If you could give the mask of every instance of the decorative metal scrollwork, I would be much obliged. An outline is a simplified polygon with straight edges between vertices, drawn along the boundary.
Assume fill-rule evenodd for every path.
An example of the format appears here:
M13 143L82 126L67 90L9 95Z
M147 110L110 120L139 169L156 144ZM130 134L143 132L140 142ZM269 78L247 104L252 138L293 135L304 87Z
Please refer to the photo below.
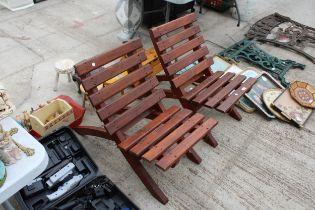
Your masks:
M296 62L291 60L283 60L273 56L267 53L256 46L255 41L244 39L239 42L224 50L219 55L228 59L231 59L239 63L241 58L251 63L260 67L264 70L272 75L276 79L280 81L283 86L288 87L289 83L285 81L284 75L286 74L289 69L293 68L297 68L304 69L305 65Z
M275 44L277 46L283 47L294 51L304 56L310 60L315 64L315 57L307 53L305 48L313 46L314 48L315 40L315 28L310 27L297 22L290 19L289 17L283 16L277 13L273 14L265 17L254 24L250 28L246 36L249 39L254 39L263 42L267 42Z

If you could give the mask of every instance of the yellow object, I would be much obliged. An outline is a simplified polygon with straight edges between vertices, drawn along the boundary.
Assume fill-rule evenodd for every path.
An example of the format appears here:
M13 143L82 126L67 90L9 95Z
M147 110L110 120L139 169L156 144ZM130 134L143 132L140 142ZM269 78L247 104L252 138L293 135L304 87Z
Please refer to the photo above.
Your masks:
M107 81L106 81L104 85L108 85L113 83L117 81L123 77L129 74L127 73L129 72L125 71L120 74Z
M142 65L150 64L152 68L153 73L152 74L152 75L156 75L163 70L162 66L159 60L156 52L154 48L153 47L145 50L145 54L147 59L146 60L142 62Z
M65 101L61 99L56 99L51 102L43 107L35 111L31 114L30 115L30 122L33 130L42 136L43 136L52 132L63 126L67 126L71 124L75 119L73 111L73 108Z

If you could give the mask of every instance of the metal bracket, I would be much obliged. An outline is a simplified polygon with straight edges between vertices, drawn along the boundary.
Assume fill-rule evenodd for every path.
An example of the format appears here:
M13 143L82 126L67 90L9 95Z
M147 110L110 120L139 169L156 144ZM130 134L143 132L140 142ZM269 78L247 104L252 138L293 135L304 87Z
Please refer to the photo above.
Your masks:
M276 79L280 81L283 86L287 87L290 84L285 80L284 76L288 71L289 69L293 68L297 68L304 69L305 65L296 62L291 60L283 60L273 56L269 54L257 47L255 41L244 39L237 43L236 43L230 47L219 53L220 56L239 62L241 58L261 68L272 75Z
M283 16L277 13L273 14L265 17L253 24L246 35L246 37L250 39L254 39L263 42L268 42L278 46L292 50L302 55L308 59L315 63L315 57L305 52L305 47L307 46L311 47L311 43L314 47L315 41L315 28L310 27L297 22L290 19L289 17Z

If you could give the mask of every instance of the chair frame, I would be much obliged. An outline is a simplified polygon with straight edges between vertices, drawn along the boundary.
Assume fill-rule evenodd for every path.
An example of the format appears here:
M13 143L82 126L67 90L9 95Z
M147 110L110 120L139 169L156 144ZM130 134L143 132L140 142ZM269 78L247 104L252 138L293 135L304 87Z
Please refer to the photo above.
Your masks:
M141 62L145 61L145 56L140 39L136 39L126 43L121 46L110 51L103 53L81 62L75 65L75 69L82 82L84 88L88 94L88 98L95 109L99 117L104 123L104 128L92 126L79 126L74 130L81 135L89 135L108 139L115 142L129 164L152 195L159 201L165 205L169 200L143 166L141 160L143 159L149 162L157 160L156 165L163 170L176 166L182 155L186 155L190 160L197 164L201 163L201 159L192 147L200 140L204 138L205 142L213 147L217 147L217 142L210 132L218 122L212 119L204 120L203 114L195 113L192 117L188 117L194 113L191 110L183 109L179 112L179 108L173 107L166 109L160 100L166 96L163 90L154 88L160 83L152 73L151 65L142 66ZM136 123L145 118L153 119L141 129L133 134L129 136L125 132ZM126 70L130 73L121 79L99 90L97 86L107 80ZM117 94L128 86L134 88L113 101L108 103L107 99ZM105 68L103 66L126 55L126 59L121 60L117 63ZM158 144L145 145L147 139L152 139L155 138ZM130 103L139 98L143 99L137 104L128 109ZM104 69L100 72L92 75L91 72L100 68ZM190 135L185 137L185 133ZM160 151L161 147L165 150ZM173 123L177 120L177 124ZM160 135L164 132L164 136Z
M166 81L170 82L171 88L165 90L167 97L177 99L180 101L183 107L196 111L203 106L214 108L219 111L225 113L229 113L229 115L237 120L241 120L241 116L236 109L234 105L250 88L256 80L252 78L247 79L242 75L236 75L232 73L217 72L212 73L210 65L214 64L212 58L206 57L209 52L208 48L202 45L205 40L200 34L201 30L199 26L193 23L198 19L194 12L167 23L150 29L150 36L164 70L165 75L157 75L158 81ZM198 62L194 67L179 75L178 72L189 65ZM197 87L188 92L184 89L193 84L197 84ZM182 30L174 34L178 30Z

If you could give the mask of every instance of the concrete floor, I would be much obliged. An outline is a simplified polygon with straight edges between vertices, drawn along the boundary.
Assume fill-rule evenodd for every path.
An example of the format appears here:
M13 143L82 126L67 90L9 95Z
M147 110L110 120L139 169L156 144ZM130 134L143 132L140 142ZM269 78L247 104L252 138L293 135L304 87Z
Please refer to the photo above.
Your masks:
M95 138L80 138L98 165L101 173L105 174L111 179L142 209L292 209L315 209L315 116L311 118L303 130L277 120L267 121L258 113L248 114L241 111L244 120L238 122L227 116L207 109L202 109L201 112L218 120L219 124L213 132L220 145L214 149L202 142L196 145L196 149L204 160L200 165L196 165L184 158L178 166L164 173L152 165L145 163L148 170L169 198L169 203L165 206L156 201L148 192L112 142ZM82 1L78 0L48 0L23 11L11 12L0 6L0 82L7 87L17 108L16 114L21 112L60 94L68 95L81 102L81 96L77 94L74 83L67 83L66 77L61 77L59 92L53 92L54 74L54 62L61 58L71 58L76 62L100 52L115 47L121 43L115 38L120 28L114 16L115 0L105 0ZM246 14L250 21L241 23L240 28L236 27L236 20L232 19L229 13L221 14L208 10L198 18L204 37L215 44L207 43L212 55L223 50L219 46L228 47L236 41L241 40L251 24L264 16L277 11L307 25L315 27L314 9L315 1L311 0L296 1L292 0L256 0L249 3L241 12L248 10ZM315 85L315 65L303 57L291 52L274 47L264 45L260 47L277 56L294 60L307 65L305 70L291 70L287 75L288 80L303 80ZM102 125L89 105L85 117L84 124ZM151 46L147 31L144 27L141 31L141 36L146 46ZM167 106L175 102L171 100L164 100Z

